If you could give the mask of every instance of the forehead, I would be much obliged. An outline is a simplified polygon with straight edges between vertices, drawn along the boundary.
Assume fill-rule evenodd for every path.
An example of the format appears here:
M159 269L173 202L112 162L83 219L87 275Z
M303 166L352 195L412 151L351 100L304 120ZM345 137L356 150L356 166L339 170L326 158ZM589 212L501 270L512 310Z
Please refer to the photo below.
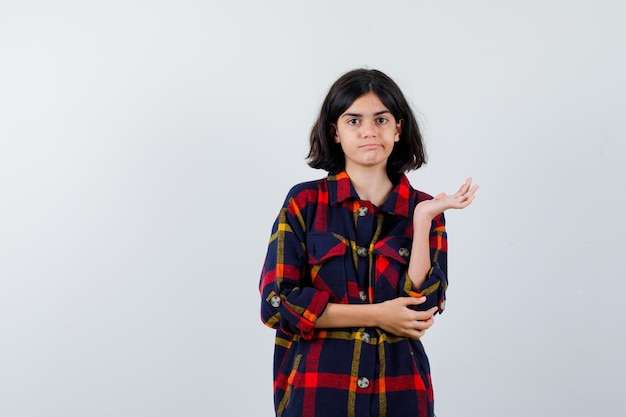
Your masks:
M372 92L370 92L360 96L343 112L342 116L347 115L352 115L357 114L362 115L377 114L381 114L381 112L389 112L389 109L383 104L378 95Z

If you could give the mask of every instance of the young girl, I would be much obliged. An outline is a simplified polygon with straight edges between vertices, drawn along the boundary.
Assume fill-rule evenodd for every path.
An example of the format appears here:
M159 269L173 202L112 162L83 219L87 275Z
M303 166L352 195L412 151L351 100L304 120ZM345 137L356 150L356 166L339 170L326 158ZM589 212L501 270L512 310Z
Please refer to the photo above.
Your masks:
M283 417L309 417L384 416L388 417L433 416L433 393L428 362L420 338L433 323L433 315L444 310L447 281L447 239L443 212L449 208L463 209L472 202L476 189L469 178L453 196L442 193L434 198L411 187L404 172L420 167L426 160L422 137L415 117L400 89L389 77L377 70L359 69L345 74L334 83L324 101L310 138L309 166L329 171L326 178L296 185L289 192L273 227L260 284L262 321L276 331L274 362L274 394L276 415Z

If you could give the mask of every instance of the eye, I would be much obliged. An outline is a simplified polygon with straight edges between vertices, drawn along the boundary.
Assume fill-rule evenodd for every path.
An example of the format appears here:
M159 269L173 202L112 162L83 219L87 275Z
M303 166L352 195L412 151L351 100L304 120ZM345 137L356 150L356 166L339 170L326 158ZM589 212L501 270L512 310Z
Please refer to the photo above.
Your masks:
M379 124L384 124L388 122L388 119L384 117L380 117L376 119L376 122Z
M354 118L352 119L347 120L347 123L350 125L357 125L359 124L359 120Z

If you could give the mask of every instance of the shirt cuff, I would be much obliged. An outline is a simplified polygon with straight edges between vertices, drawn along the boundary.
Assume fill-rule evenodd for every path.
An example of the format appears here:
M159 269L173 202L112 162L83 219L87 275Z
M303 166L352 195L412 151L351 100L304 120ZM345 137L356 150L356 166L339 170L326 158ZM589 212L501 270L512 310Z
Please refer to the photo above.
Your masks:
M436 306L440 314L444 311L446 302L447 279L441 268L436 263L430 270L426 280L419 289L419 291L415 291L411 289L412 283L408 273L405 274L405 295L415 297L426 296L426 301L422 304L413 307L417 310L424 311Z

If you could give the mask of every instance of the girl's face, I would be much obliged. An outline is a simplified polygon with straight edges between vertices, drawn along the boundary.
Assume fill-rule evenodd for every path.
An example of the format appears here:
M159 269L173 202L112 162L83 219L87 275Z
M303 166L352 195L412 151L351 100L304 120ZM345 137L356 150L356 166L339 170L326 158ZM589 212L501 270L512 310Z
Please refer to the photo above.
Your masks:
M395 144L399 139L402 126L402 120L396 121L392 114L383 104L375 93L371 92L358 97L344 113L340 115L335 125L335 141L341 145L345 158L345 164L346 170L364 168L386 168L386 164Z

